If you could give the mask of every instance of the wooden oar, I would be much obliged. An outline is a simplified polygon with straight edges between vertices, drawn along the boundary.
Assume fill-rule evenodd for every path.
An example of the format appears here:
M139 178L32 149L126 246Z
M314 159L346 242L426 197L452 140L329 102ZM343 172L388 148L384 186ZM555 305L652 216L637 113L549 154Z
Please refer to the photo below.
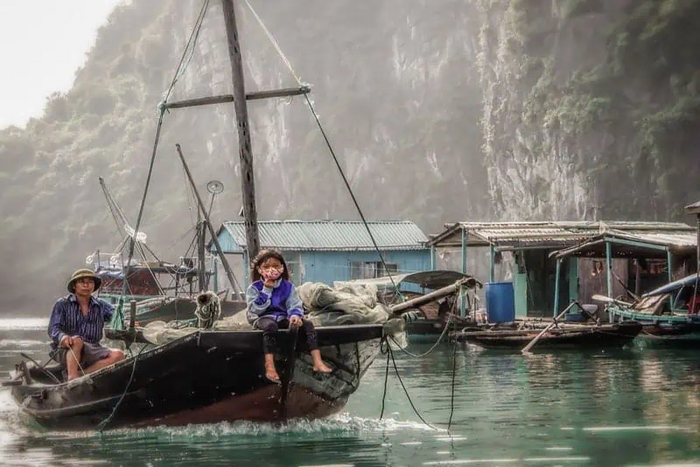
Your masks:
M574 301L563 311L552 320L554 321L543 330L529 343L521 351L522 354L528 354L530 349L534 346L541 337L553 327L557 324L557 320L561 317L573 307L578 302Z
M612 303L619 304L625 306L633 306L633 304L602 295L598 294L594 294L591 298L593 300L605 303Z

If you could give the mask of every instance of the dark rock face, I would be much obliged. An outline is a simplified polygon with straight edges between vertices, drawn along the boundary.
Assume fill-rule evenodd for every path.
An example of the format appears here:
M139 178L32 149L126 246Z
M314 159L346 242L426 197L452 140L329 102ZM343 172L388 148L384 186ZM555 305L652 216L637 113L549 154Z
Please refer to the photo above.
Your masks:
M678 2L575 0L561 2L480 0L349 2L302 0L291 2L252 2L300 78L313 86L312 100L367 218L412 218L428 233L439 230L443 222L484 219L683 219L679 207L699 198L700 157L694 154L700 106L697 27L700 1ZM168 87L201 6L200 1L136 0L113 11L69 93L50 96L43 116L28 122L26 129L10 128L0 131L2 170L0 252L7 265L1 276L10 293L0 297L0 309L46 314L53 296L62 293L64 279L91 251L111 249L120 242L96 180L102 175L133 224L143 192L158 116L157 106ZM149 245L165 259L181 257L190 240L182 237L197 216L173 147L180 142L200 188L210 179L221 179L227 187L213 207L214 223L236 216L240 208L237 136L232 104L181 110L166 114L142 227L149 235ZM249 102L260 218L359 218L303 98ZM170 101L232 92L221 5L212 1L189 66L176 83ZM294 86L296 81L244 3L236 2L248 91Z

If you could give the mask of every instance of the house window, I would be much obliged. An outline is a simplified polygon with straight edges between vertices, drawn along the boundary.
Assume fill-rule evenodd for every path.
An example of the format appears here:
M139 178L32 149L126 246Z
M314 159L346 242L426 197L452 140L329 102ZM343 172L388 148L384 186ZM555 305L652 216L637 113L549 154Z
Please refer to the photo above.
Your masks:
M386 263L386 270L381 262L350 262L350 280L361 279L368 279L382 277L391 274L396 274L398 270L398 263Z

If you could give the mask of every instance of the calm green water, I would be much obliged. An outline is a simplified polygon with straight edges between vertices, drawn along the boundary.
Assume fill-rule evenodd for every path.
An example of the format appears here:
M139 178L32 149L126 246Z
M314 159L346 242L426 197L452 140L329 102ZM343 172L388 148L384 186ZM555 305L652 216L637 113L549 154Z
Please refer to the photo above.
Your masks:
M415 415L396 376L391 371L384 420L379 420L384 384L385 360L375 362L342 415L321 421L301 421L282 426L242 423L170 428L74 433L36 431L22 423L7 390L0 391L0 465L140 465L161 466L184 465L356 466L375 465L410 466L433 465L591 465L600 466L665 465L700 465L700 351L633 349L616 352L561 352L525 357L461 347L456 351L457 367L452 429L446 430L450 412L453 348L446 345L421 361L396 353L399 373L421 415L438 429L428 427ZM41 359L49 342L44 330L46 321L0 321L0 369L6 374L22 351ZM410 347L416 353L429 347L424 344Z

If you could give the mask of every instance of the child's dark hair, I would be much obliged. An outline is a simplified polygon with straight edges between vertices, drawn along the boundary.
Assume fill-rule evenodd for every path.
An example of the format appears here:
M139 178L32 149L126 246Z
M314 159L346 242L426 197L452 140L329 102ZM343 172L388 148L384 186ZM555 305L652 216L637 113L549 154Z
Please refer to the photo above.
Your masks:
M254 259L251 264L251 277L253 282L261 279L261 275L258 271L258 267L271 258L277 259L282 265L284 269L281 275L285 280L289 280L289 272L285 261L280 251L272 249L268 249L266 250L261 250Z

